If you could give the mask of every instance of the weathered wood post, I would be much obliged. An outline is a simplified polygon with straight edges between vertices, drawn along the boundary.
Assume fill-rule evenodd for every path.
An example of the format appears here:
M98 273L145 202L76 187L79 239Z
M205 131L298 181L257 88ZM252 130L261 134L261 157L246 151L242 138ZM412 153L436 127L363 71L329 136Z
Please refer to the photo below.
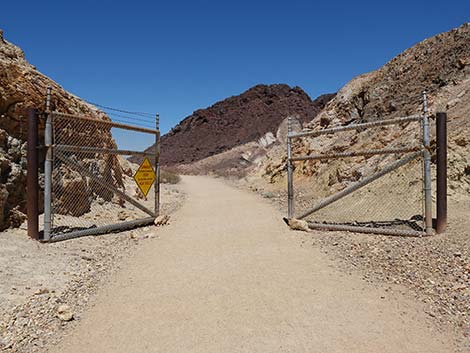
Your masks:
M422 125L423 129L423 137L422 135L424 149L423 154L423 178L424 198L425 226L425 230L427 235L433 235L432 214L432 193L431 186L432 188L431 173L431 164L430 141L430 133L428 112L427 101L427 94L425 90L423 93L423 121Z
M294 213L293 184L293 176L292 153L292 142L291 138L292 126L292 119L289 115L287 122L288 129L287 136L287 172L288 194L288 219L292 218Z
M27 214L28 218L27 223L28 236L35 240L39 240L39 211L38 206L39 196L38 173L38 115L36 109L32 108L28 110L28 121L27 152Z
M436 122L436 140L437 148L436 152L437 174L437 181L436 200L437 212L436 233L442 233L446 231L447 221L447 114L444 112L438 112Z

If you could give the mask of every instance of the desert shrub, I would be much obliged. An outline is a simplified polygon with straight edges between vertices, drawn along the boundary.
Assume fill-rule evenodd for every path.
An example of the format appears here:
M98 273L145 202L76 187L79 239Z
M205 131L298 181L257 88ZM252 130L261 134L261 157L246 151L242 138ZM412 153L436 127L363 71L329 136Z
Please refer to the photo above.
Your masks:
M181 177L177 174L167 170L161 170L160 173L160 179L161 183L168 184L176 184L180 182L181 181Z

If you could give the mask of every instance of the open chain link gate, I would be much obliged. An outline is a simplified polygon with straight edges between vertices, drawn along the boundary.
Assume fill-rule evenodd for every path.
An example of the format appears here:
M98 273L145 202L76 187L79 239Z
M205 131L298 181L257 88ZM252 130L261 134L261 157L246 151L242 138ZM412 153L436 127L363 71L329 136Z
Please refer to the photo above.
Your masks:
M334 230L409 236L433 235L431 161L430 128L430 120L428 115L426 93L423 93L423 114L321 129L293 132L291 119L288 123L287 154L288 218L306 219L311 229ZM306 164L313 172L312 184L308 185L309 190L298 190L294 196L294 166L299 162ZM302 148L307 150L305 155L294 155L295 151ZM445 113L440 115L445 127ZM294 212L294 197L296 206L300 211ZM313 206L310 204L313 197L317 199ZM314 138L305 141L304 137ZM440 194L446 193L442 188ZM441 155L447 152L442 150Z
M159 214L160 202L160 172L159 163L160 141L159 120L157 115L154 129L114 122L108 119L62 113L49 110L50 104L50 92L49 90L46 106L45 140L46 156L44 167L44 218L43 241L55 241L128 229L138 226L151 224ZM149 151L119 150L112 134L125 133L128 140L137 140L144 135L155 135L155 150ZM139 165L129 162L130 156L150 163L153 185L148 195L144 195L133 179Z

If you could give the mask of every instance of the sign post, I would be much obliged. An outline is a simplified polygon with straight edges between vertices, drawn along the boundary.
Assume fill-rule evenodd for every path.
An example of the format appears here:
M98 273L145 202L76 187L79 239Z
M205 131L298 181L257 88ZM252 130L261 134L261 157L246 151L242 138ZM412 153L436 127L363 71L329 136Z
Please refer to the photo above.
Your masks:
M154 181L156 178L155 172L148 158L145 158L139 167L134 175L134 179L140 190L146 198Z

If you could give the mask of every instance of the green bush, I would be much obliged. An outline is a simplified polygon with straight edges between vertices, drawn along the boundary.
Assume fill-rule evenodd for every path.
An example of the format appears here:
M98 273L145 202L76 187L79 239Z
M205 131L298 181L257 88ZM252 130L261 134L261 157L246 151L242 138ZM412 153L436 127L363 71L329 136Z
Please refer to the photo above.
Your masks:
M166 184L176 184L180 182L181 181L181 177L177 174L166 170L161 170L160 173L160 182Z

